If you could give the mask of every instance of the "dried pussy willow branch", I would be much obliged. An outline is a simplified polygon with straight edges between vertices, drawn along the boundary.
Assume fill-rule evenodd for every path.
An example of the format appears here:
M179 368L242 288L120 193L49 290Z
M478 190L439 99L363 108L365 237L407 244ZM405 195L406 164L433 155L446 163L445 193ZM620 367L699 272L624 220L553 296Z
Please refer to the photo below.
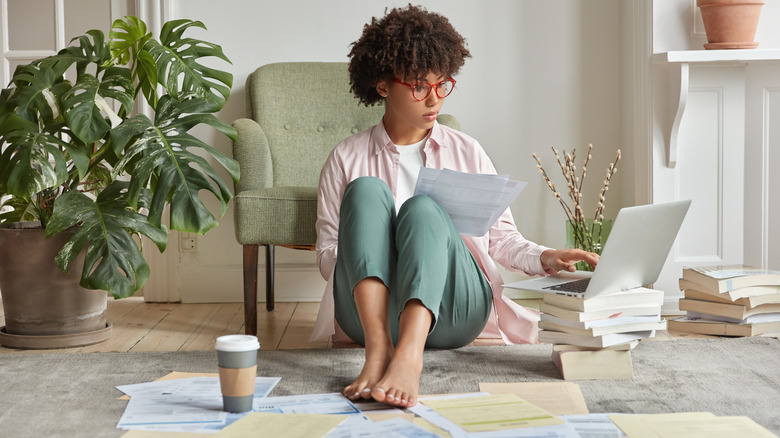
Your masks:
M563 208L567 218L574 228L574 236L583 249L593 250L593 224L589 228L585 223L585 218L582 206L582 188L587 175L587 167L591 158L592 144L589 144L579 176L577 172L576 161L576 149L568 153L564 150L560 153L555 147L551 148L567 185L568 197L571 201L571 205L563 198L545 170L538 156L534 152L533 156L537 163L537 167L546 183ZM600 192L596 210L592 220L594 224L603 220L603 213L607 191L613 175L616 173L618 164L621 157L621 152L618 148L616 159L608 167L605 179ZM600 243L601 236L597 236Z

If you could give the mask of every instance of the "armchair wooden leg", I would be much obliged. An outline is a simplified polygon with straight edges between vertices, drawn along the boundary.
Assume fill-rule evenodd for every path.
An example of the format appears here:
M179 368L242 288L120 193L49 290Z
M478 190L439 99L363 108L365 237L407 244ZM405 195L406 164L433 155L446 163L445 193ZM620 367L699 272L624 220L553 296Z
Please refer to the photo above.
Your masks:
M266 247L266 308L268 312L274 310L274 261L275 245L271 244L267 244Z
M259 245L243 245L243 269L244 299L245 313L244 317L245 321L245 334L257 336L257 294L258 272L257 272Z

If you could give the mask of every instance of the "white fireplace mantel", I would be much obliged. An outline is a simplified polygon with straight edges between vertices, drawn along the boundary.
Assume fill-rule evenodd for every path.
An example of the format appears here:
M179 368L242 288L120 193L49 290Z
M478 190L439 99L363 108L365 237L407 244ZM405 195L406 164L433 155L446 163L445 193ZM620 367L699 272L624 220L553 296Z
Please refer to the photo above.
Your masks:
M772 225L780 213L780 179L772 170L780 164L780 155L775 153L780 143L780 49L717 51L698 50L665 52L652 54L653 88L653 140L652 183L653 203L692 199L692 204L669 259L655 287L665 291L665 310L673 310L680 297L678 280L682 267L724 264L747 264L775 270L780 259L780 235Z
M672 117L666 143L666 163L668 167L675 168L677 161L677 155L678 137L681 121L686 108L689 90L691 65L744 65L762 62L780 62L780 49L753 49L751 50L706 50L672 51L653 55L655 63L665 63L669 65L669 91L670 113Z

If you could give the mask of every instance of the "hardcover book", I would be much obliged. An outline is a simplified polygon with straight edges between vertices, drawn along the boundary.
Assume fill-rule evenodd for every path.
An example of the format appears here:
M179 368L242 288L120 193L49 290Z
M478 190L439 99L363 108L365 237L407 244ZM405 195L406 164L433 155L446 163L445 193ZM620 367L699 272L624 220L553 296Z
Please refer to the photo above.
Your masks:
M617 333L594 336L580 335L549 330L540 330L539 335L539 339L541 343L562 344L567 344L584 346L605 348L614 345L628 343L635 340L649 338L655 336L655 331L644 331L624 333Z
M739 324L709 320L700 318L686 316L668 321L668 330L681 332L721 336L739 336L746 337L755 336L766 333L780 332L780 321L746 324Z
M543 303L550 304L565 309L583 312L599 311L610 309L615 310L663 305L663 291L640 287L606 295L598 295L589 299L556 294L544 294L543 299Z
M591 351L553 351L552 359L564 380L623 379L633 379L633 370L630 350L616 350L602 349Z
M660 321L642 322L619 325L601 326L586 328L577 328L546 321L540 321L538 324L540 329L547 331L554 331L583 336L595 337L613 334L628 333L645 331L666 330L666 321Z
M720 293L732 291L742 288L757 286L780 286L780 271L767 270L745 265L718 265L712 266L688 267L684 268L682 278L688 280L701 286L699 290L710 291Z
M661 305L612 309L608 309L585 312L566 309L544 302L540 304L540 311L544 314L566 319L575 322L580 322L605 319L609 318L639 316L650 316L659 314L661 311Z
M727 317L741 320L749 317L755 315L763 314L780 313L780 304L765 304L753 307L737 304L731 304L716 302L685 298L679 300L679 309L681 310L706 314Z

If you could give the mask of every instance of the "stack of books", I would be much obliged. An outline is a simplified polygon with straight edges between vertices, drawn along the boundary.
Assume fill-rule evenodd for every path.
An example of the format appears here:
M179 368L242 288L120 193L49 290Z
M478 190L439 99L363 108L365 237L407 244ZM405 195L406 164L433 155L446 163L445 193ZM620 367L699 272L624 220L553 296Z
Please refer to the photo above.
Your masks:
M682 277L679 282L680 288L684 293L684 298L679 300L679 308L687 313L685 317L668 321L668 330L673 331L712 335L749 337L769 333L780 332L780 271L764 270L744 265L725 265L723 266L691 267L684 268Z
M598 295L588 299L556 294L544 294L540 309L542 313L539 325L540 329L539 336L540 342L554 344L552 358L565 380L582 379L616 379L633 377L630 351L642 339L653 337L656 331L666 329L666 321L661 318L661 309L663 302L663 292L642 287L606 295Z

